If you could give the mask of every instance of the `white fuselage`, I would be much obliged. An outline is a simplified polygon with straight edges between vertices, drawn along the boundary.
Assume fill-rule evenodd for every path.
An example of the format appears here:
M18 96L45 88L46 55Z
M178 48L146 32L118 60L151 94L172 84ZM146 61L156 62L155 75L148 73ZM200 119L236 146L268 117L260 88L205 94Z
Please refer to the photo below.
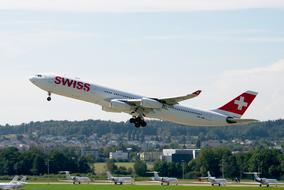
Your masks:
M254 173L255 181L263 185L268 185L269 186L271 184L278 184L279 182L275 179L273 179L261 178L257 176L259 175L255 174Z
M84 82L78 79L74 79L65 77L63 83L60 79L64 78L55 75L41 75L30 78L31 82L40 88L50 93L56 94L100 105L104 111L115 112L124 112L133 115L133 110L117 110L110 107L110 100L117 99L140 99L144 97L144 96L137 95L105 87L90 83ZM181 106L177 104L176 105L170 106L166 105L159 109L153 109L148 112L144 114L145 117L158 119L172 122L180 124L198 126L216 126L229 125L226 121L227 116L211 111L204 111Z
M212 184L210 185L218 185L222 186L226 184L226 180L224 179L217 179L214 177L208 177L208 181Z
M132 184L133 182L133 178L131 177L113 177L108 180L115 182L113 183L117 184L130 183Z
M159 174L155 174L154 178L152 179L155 181L161 182L161 186L162 185L165 183L169 185L171 183L175 183L177 186L178 182L177 178L167 177L161 177L157 175Z
M8 183L0 183L0 190L8 190L20 188L24 186L24 183L16 182L12 182Z

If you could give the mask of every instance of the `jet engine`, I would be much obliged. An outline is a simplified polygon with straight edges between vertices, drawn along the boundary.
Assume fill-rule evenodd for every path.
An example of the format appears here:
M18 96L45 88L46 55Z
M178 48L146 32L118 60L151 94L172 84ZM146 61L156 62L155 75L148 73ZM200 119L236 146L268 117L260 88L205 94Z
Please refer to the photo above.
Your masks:
M237 123L236 119L235 121L233 117L227 117L226 120L227 123L232 124Z
M147 98L142 98L141 101L141 106L147 108L149 108L158 109L163 107L163 104L153 99Z
M124 102L119 100L111 100L110 104L110 108L115 109L113 110L124 111L129 111L131 108L131 106Z

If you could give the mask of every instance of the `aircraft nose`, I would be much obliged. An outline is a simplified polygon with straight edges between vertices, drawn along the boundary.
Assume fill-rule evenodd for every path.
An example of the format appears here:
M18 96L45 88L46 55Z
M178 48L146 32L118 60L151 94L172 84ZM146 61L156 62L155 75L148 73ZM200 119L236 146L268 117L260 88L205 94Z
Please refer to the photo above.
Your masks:
M36 78L34 76L30 76L32 77L29 77L30 82L35 83Z

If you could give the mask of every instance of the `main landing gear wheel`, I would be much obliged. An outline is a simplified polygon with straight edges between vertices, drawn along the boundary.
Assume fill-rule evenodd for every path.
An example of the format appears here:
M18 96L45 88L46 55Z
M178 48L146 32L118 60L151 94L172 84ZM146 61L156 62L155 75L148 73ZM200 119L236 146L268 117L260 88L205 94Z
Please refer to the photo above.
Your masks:
M147 125L147 123L143 120L142 119L140 123L142 127L146 127Z
M139 128L140 127L140 123L139 122L135 122L134 124L136 128Z
M135 123L135 118L132 118L128 121L131 123Z
M134 126L137 128L142 127L146 127L147 126L147 122L146 124L145 120L141 119L143 118L138 117L136 118L132 118L128 121L131 123L134 123Z

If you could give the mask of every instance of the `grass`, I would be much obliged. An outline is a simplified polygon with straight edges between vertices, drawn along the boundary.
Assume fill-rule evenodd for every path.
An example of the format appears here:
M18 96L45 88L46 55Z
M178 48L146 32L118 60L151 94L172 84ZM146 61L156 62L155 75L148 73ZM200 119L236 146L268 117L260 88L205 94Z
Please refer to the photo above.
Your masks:
M220 187L214 186L216 187L206 186L189 186L191 187L185 186L169 186L149 185L144 185L146 186L138 185L121 185L123 186L117 185L92 185L94 184L88 185L81 185L61 184L49 184L51 185L45 184L29 184L23 189L28 190L102 190L100 189L107 190L150 190L148 189L155 190L189 190L187 189L194 190L212 190L216 189L237 190L243 190L252 189L250 190L258 189L262 189L264 188L256 187L229 187L231 186ZM284 189L283 187L281 188L276 188L279 189Z

